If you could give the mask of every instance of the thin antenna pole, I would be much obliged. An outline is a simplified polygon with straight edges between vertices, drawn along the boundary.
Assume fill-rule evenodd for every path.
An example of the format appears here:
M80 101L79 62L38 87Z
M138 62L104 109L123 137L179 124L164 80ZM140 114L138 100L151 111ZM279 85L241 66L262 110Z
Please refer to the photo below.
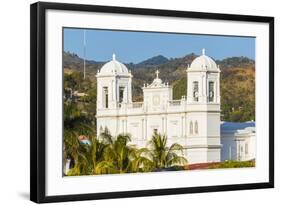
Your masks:
M84 57L83 68L84 80L86 77L86 59L85 61L86 55L86 30L84 30L84 33L83 46Z

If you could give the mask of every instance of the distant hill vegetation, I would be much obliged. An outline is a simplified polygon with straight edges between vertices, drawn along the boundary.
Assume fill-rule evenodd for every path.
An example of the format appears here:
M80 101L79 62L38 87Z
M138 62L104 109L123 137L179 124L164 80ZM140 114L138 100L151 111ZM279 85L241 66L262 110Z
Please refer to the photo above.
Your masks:
M246 57L232 57L215 61L220 66L221 72L221 105L222 115L221 119L227 121L241 122L255 120L255 61ZM181 57L169 59L160 55L153 57L136 64L132 63L126 64L133 74L133 101L140 101L143 99L142 92L142 87L144 83L151 83L155 76L155 72L158 68L160 72L160 77L163 81L173 85L173 99L180 99L182 95L186 95L186 85L187 81L186 76L186 67L198 56L193 53ZM83 60L75 54L67 52L64 52L63 58L64 70L67 75L74 73L83 71ZM90 61L86 60L86 70L88 79L91 81L91 85L94 89L90 92L96 92L96 79L95 75L98 69L100 69L105 62Z
M162 64L163 64L169 61L168 58L165 57L161 55L160 55L153 57L141 62L141 63L138 64L138 66L148 66L148 65L152 66L156 66Z

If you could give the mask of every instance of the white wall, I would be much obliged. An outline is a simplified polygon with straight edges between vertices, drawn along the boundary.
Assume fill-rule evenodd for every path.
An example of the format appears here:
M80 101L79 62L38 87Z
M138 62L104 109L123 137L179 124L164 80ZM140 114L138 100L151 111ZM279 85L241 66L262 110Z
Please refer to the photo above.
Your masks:
M222 145L221 154L221 159L222 161L229 160L236 160L237 158L237 153L236 142L234 140L234 135L233 133L227 134L228 133L223 133L221 136L221 142L223 146Z
M1 93L0 110L0 118L1 122L0 126L2 143L0 151L1 160L0 177L0 204L34 204L28 201L29 183L29 4L35 1L27 0L11 0L1 2L0 12L1 22L0 43L1 47L0 51L1 61L0 87ZM237 0L233 1L217 0L198 0L194 1L180 0L169 1L157 0L153 1L149 0L137 0L133 1L127 0L84 0L83 3L101 4L110 5L144 7L183 10L228 13L259 15L270 15L276 17L276 57L280 56L280 40L281 26L280 22L281 18L280 7L277 0L273 1L256 0L254 1ZM270 201L274 202L279 201L281 188L280 179L281 165L280 160L281 153L280 149L276 149L275 153L276 175L276 189L258 190L228 192L195 194L172 196L150 197L134 199L124 199L89 202L67 203L68 204L155 204L226 204L230 205L243 204L266 204ZM280 107L276 107L275 111L276 119L276 125L280 124L281 118ZM281 105L281 94L276 92L276 105ZM276 148L280 147L281 140L280 137L276 137L275 146ZM276 58L275 68L280 68L281 66L280 58ZM276 78L281 78L281 69L276 69ZM71 2L82 3L79 0L61 0L61 2ZM280 126L276 127L276 136L281 135ZM281 87L281 80L276 81L276 88ZM6 139L6 144L2 144Z

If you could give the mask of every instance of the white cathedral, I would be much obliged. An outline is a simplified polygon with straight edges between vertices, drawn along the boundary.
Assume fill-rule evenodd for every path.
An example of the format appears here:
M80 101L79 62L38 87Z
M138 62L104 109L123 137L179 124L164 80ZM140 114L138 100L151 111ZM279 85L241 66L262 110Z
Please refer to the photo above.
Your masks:
M220 114L220 70L213 59L205 55L205 51L203 48L202 55L196 58L186 70L187 79L187 94L179 100L173 100L173 95L172 86L167 83L162 82L159 76L159 70L156 71L156 76L151 84L144 84L143 88L143 102L132 102L132 75L125 65L117 61L114 53L112 60L104 65L97 74L97 110L96 114L97 124L97 132L98 136L103 128L107 127L112 135L116 136L121 133L130 133L132 136L132 143L140 147L145 147L152 136L156 132L168 136L168 144L178 143L184 146L184 154L190 164L198 163L215 162L221 161L221 157Z

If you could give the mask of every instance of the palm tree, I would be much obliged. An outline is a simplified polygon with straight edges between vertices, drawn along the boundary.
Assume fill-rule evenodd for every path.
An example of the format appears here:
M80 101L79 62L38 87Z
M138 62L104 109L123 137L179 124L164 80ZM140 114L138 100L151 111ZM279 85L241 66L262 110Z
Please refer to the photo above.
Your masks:
M103 143L107 145L112 144L113 144L113 138L111 134L110 133L110 132L106 126L104 130L102 129L101 128L101 132L99 137L102 142Z
M69 173L75 175L73 174L80 173L77 175L84 174L88 173L86 166L86 159L84 155L85 149L89 149L88 148L81 146L78 137L81 135L91 136L94 132L92 128L92 124L90 120L81 111L76 104L69 102L64 104L64 163L68 159L70 159L73 166L70 168L73 168L72 172Z
M108 166L112 167L113 164L116 170L113 172L122 173L128 172L130 161L128 156L131 151L131 147L127 145L129 144L128 143L131 139L130 135L126 134L121 134L117 136L116 140L113 140L111 135L107 132L105 132L101 134L101 135L103 143L106 143L106 146L104 150L103 156L103 160L109 163Z
M93 173L96 174L110 174L117 173L114 165L112 161L103 161L99 162L95 168L94 167Z
M153 166L153 162L148 159L144 156L148 151L146 148L138 149L132 145L127 144L131 141L131 134L120 134L115 138L115 141L106 127L105 130L101 133L100 138L101 142L104 146L102 155L102 159L97 165L94 170L94 174L111 173L124 173L144 171L151 171Z
M133 172L147 172L155 170L162 169L177 165L183 165L187 163L187 160L179 154L183 152L183 147L177 143L173 144L169 147L167 145L167 137L156 133L152 137L151 141L149 142L150 148L141 148L139 149L132 145L129 145L131 138L130 134L121 134L114 138L106 127L102 132L98 138L94 135L90 125L79 120L81 116L76 109L72 109L68 119L64 122L75 122L72 127L70 123L66 125L64 131L64 146L65 156L70 156L74 163L74 167L66 174L71 175L80 175L103 174L128 173ZM83 134L88 135L89 143L83 145L78 138L79 134Z
M98 140L96 136L92 136L90 141L90 145L85 145L89 147L89 149L86 153L85 151L85 155L87 155L88 162L88 166L89 166L91 170L89 174L103 174L116 173L114 165L112 160L105 160L104 155L105 157L106 150L109 146L110 148L110 144L105 144L102 142Z
M128 134L121 134L119 135L118 135L116 140L113 145L113 148L116 159L117 164L117 168L119 171L119 173L123 173L128 171L130 163L129 157L129 153L133 151L132 150L130 146L128 146L128 142L131 141L131 136Z
M115 141L106 126L102 131L98 140L96 137L92 137L90 149L88 153L90 163L92 167L92 174L96 174L123 173L128 171L129 160L128 156L131 149L128 145L128 143L130 140L130 135L118 135Z
M151 152L152 160L156 169L162 169L174 166L181 166L187 164L187 159L182 156L183 152L183 146L177 143L172 144L169 148L167 145L167 136L158 134L159 133L155 133L152 137L152 138L149 142L149 148Z
M153 170L154 168L154 162L149 159L150 157L150 151L146 148L142 148L138 149L136 148L132 148L131 152L129 153L130 165L130 171L133 172L149 172Z

